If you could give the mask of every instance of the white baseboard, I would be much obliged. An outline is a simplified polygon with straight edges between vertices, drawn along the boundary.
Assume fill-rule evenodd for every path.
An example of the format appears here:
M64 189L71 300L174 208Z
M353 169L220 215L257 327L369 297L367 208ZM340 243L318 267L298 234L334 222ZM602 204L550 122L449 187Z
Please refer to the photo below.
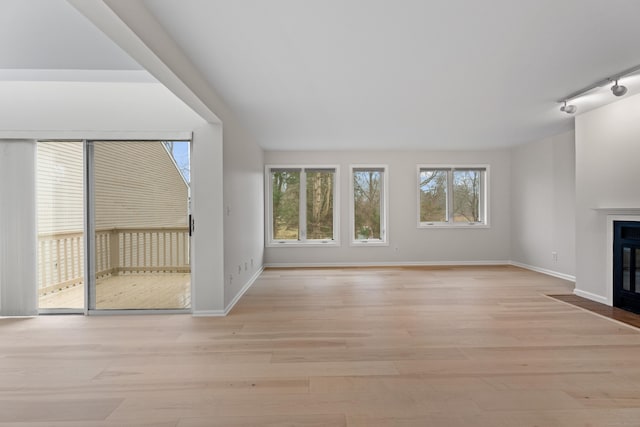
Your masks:
M227 306L224 311L224 315L227 315L233 308L240 299L254 283L258 278L264 270L264 266L262 266L247 282Z
M602 296L585 291L577 289L574 289L574 294L581 297L610 306L612 305L608 300L607 298Z
M224 310L207 310L193 311L193 317L221 317L225 316L232 310L235 305L246 292L253 284L264 270L264 266L262 266L247 282L226 307Z
M264 268L329 268L352 267L401 267L424 266L491 266L510 265L510 261L496 260L498 261L429 261L407 262L372 262L318 263L266 263Z
M576 279L575 276L546 269L526 264L514 261L510 261L509 264L518 267L526 269L544 274L566 280L571 281L575 283Z
M226 315L225 311L223 310L202 310L196 311L194 310L192 314L194 318L195 317L222 317Z

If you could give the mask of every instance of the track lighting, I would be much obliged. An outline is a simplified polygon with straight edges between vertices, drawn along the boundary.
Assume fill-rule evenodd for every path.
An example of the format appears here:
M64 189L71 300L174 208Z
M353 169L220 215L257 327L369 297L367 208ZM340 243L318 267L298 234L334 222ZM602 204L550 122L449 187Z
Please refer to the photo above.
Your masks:
M558 103L562 104L559 110L568 114L572 114L577 111L577 107L571 104L567 104L568 102L580 97L593 90L607 85L613 83L611 90L614 96L619 97L624 96L628 91L628 87L618 84L618 80L624 77L640 72L640 65L628 69L604 79L598 81L576 92L572 93L557 101Z
M568 114L572 114L576 112L577 111L577 107L574 105L567 105L567 101L563 101L563 105L560 107L560 111L564 112Z
M612 94L618 97L625 95L627 92L627 88L624 86L618 84L618 79L615 79L615 83L614 84L611 88Z

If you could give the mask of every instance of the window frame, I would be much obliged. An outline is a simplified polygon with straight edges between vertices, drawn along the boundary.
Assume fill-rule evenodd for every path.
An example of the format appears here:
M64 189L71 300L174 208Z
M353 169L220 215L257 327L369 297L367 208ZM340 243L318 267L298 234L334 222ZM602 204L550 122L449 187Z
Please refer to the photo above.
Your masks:
M340 246L340 226L339 222L340 212L340 169L339 165L325 165L293 164L287 165L275 164L265 165L265 247L335 247ZM306 198L306 170L317 170L320 169L334 169L333 202L333 239L307 239ZM299 236L298 240L282 240L273 238L273 193L271 169L285 169L300 170L299 205Z
M418 164L416 167L417 223L417 228L490 228L490 205L489 201L490 177L490 165L486 164ZM484 170L481 180L480 197L480 208L484 221L480 222L454 222L452 217L453 213L453 172L456 170L471 170L469 169ZM447 194L446 201L447 221L421 221L421 190L420 186L421 182L420 174L423 169L438 169L447 171Z
M350 236L349 238L350 246L357 247L380 246L389 246L389 167L385 164L351 164L349 167L349 196ZM354 238L355 232L355 208L353 174L356 169L383 169L382 175L383 183L381 190L381 194L380 229L381 239L376 239L357 240Z

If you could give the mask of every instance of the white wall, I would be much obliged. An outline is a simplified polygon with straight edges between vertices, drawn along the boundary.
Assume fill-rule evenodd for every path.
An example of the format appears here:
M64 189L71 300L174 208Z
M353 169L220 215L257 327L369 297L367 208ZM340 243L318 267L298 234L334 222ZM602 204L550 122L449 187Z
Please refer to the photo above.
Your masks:
M566 132L546 139L515 147L511 151L511 260L529 267L570 279L574 279L575 271L575 142L574 132ZM553 259L552 252L557 252L557 260Z
M361 264L423 264L479 262L504 262L510 260L510 153L507 149L498 151L446 152L265 152L265 163L278 165L297 164L311 165L316 164L327 165L338 164L340 168L340 219L341 247L265 248L265 261L266 265ZM490 168L490 228L431 229L417 228L417 187L416 164L488 164ZM363 247L353 247L349 245L349 164L388 164L389 194L389 246Z
M195 228L192 238L191 270L192 274L192 309L195 315L222 315L224 311L224 257L223 206L222 126L204 123L194 131L192 146L191 171L191 194L192 211L195 221Z
M637 208L636 215L640 212L640 121L637 116L640 109L640 95L626 98L576 117L576 293L595 300L611 303L607 298L607 285L606 268L607 258L611 256L611 249L606 247L606 217L608 213L615 213L617 208ZM595 208L611 208L609 211L595 210Z
M233 120L227 119L224 123L224 221L225 307L230 307L262 269L264 254L264 211L263 150L255 144L249 136Z

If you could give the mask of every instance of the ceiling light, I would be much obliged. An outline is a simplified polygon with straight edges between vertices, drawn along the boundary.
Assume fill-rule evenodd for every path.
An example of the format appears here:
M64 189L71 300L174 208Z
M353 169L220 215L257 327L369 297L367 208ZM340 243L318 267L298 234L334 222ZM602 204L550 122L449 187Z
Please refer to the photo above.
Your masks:
M611 88L612 94L618 97L625 95L627 92L627 87L618 84L618 79L616 79L614 84Z
M568 114L572 114L576 112L577 111L577 107L574 105L567 105L567 101L563 101L563 105L560 107L560 111L564 112Z
M640 71L640 64L604 79L598 81L578 91L572 93L556 102L563 104L560 108L560 111L572 114L577 111L577 107L574 105L569 105L566 103L584 95L588 92L611 83L615 83L611 87L611 91L616 97L620 97L626 94L628 90L627 87L618 84L619 79L632 74L638 74Z

